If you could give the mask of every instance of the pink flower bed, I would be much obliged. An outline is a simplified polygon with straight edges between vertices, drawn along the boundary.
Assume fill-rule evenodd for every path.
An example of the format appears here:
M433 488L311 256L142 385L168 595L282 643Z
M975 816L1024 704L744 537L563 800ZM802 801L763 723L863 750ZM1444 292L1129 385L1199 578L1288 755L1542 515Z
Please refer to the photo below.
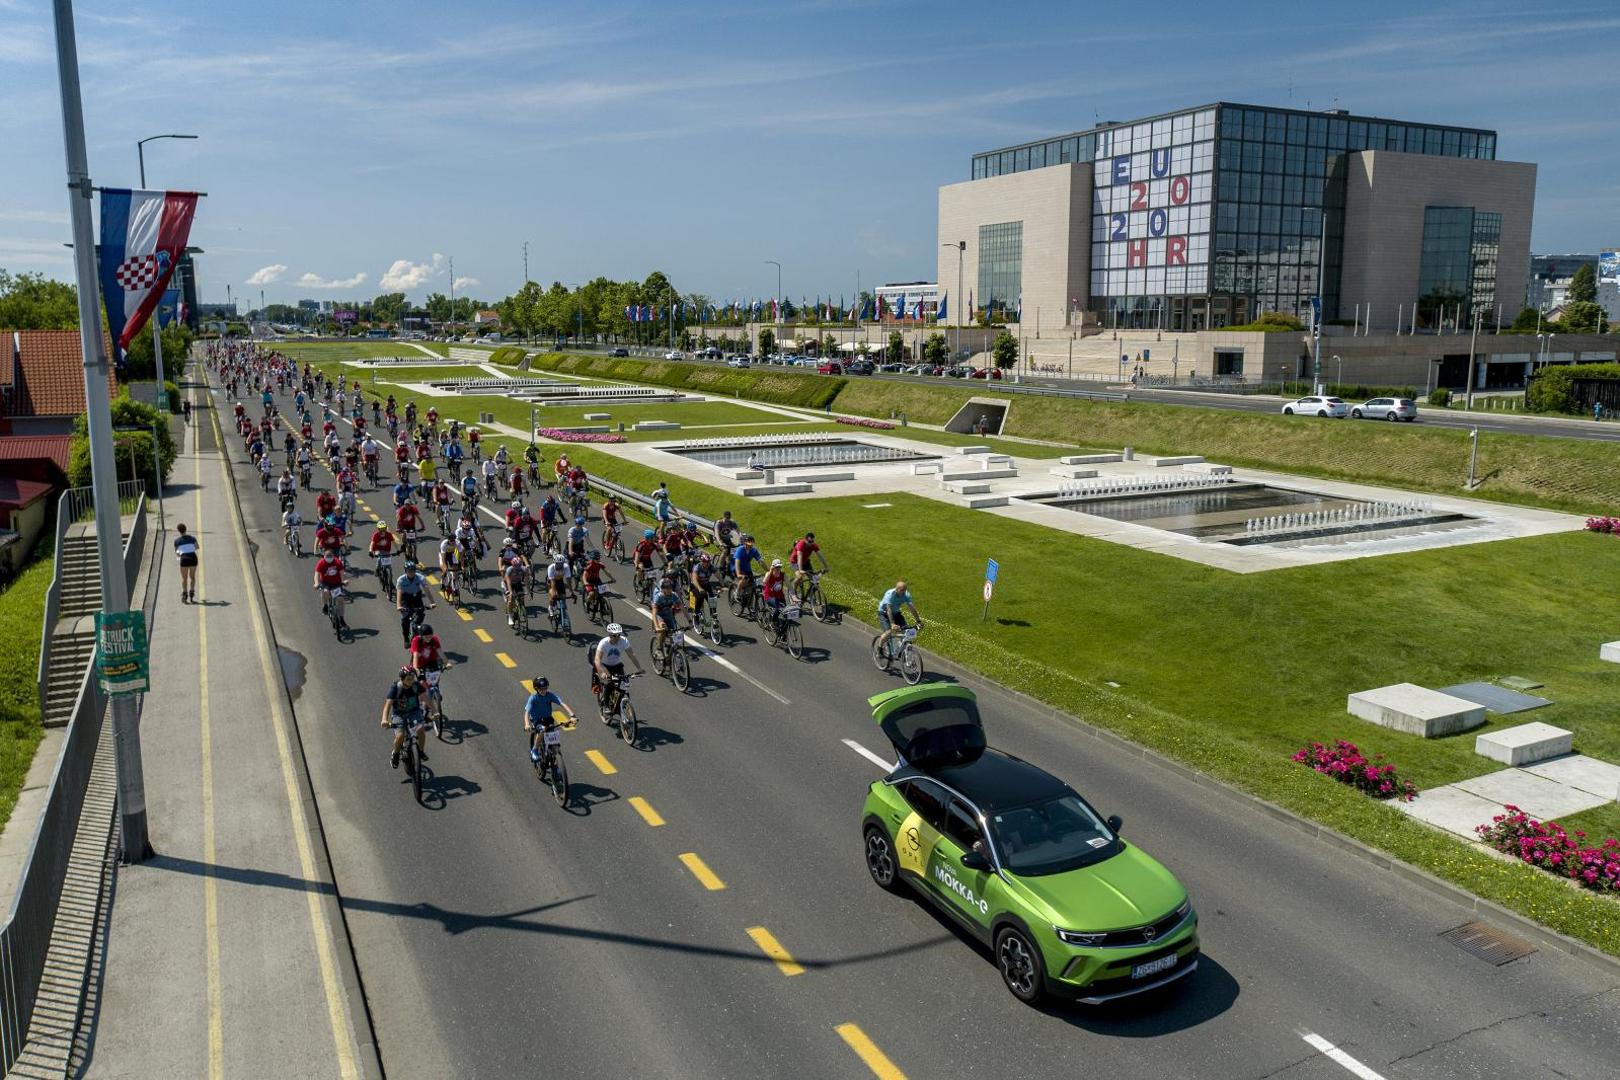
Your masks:
M887 430L894 429L897 425L893 423L877 420L846 416L837 416L834 421L841 424L881 430Z
M1587 530L1601 533L1612 534L1620 533L1620 518L1605 515L1598 517L1588 518L1585 524Z
M1494 816L1491 824L1475 827L1482 841L1493 848L1550 872L1569 879L1586 888L1605 893L1620 893L1620 839L1607 838L1597 847L1587 845L1585 832L1567 833L1557 822L1540 822L1515 806L1507 804L1505 814Z
M536 431L537 435L557 441L576 443L596 443L603 444L627 442L627 438L621 435L608 433L567 431L554 428L541 428Z
M1419 793L1414 783L1398 779L1395 765L1385 763L1382 754L1369 759L1351 742L1339 740L1330 745L1314 742L1292 755L1292 760L1310 767L1319 773L1356 788L1377 799L1396 799L1408 802Z

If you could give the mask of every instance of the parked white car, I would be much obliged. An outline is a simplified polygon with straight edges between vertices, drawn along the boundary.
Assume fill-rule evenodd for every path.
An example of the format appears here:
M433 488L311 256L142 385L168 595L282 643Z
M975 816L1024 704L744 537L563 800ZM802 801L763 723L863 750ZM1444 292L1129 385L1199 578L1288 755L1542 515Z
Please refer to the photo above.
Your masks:
M1281 410L1284 415L1313 415L1325 418L1345 418L1348 414L1348 405L1339 397L1307 396L1285 404Z
M667 361L680 361L685 359L685 355L681 351L672 350L663 354L663 359Z

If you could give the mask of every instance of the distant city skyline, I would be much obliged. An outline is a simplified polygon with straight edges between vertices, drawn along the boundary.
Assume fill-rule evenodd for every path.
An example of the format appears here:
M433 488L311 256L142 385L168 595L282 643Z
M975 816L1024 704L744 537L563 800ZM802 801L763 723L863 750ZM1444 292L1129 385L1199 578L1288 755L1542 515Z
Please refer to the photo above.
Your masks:
M133 9L101 0L76 3L92 178L99 184L136 184L135 140L169 131L201 136L147 145L150 185L208 190L195 229L202 299L282 302L444 292L495 300L522 285L525 241L532 280L638 279L660 269L681 289L723 301L774 296L777 259L788 298L840 297L886 282L933 278L937 187L968 178L972 153L1212 100L1320 108L1497 130L1499 158L1539 164L1533 251L1594 251L1620 244L1620 155L1601 81L1620 30L1620 11L1598 3L1545 14L1508 5L1398 4L1381 0L1306 21L1295 6L1255 0L1213 8L1174 0L1129 26L1071 4L1036 2L987 27L983 5L804 0L773 5L707 5L700 14L637 2L534 8L506 0L444 8L407 0L386 11L301 0L222 12L161 0ZM0 0L0 76L9 102L0 119L6 174L0 198L0 267L70 278L54 53L47 0Z

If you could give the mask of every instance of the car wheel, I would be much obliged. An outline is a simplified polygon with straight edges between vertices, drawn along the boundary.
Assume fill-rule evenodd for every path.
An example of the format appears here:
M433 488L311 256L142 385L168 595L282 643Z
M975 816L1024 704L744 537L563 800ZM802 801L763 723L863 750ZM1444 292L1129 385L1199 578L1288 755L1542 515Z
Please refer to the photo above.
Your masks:
M1400 419L1394 411L1390 411L1385 414L1385 419L1392 422Z
M1319 418L1326 418L1328 415L1327 411L1323 410L1319 410L1317 414Z
M1290 407L1285 407L1283 411L1284 415L1294 415L1294 410Z
M995 953L997 964L1007 989L1022 1002L1029 1005L1037 1004L1045 994L1043 963L1039 953L1027 937L1019 930L1008 927L1001 930L995 941Z
M891 841L881 828L872 824L865 830L865 856L868 869L874 883L886 891L895 892L899 888L897 861Z
M1361 410L1357 409L1351 412L1351 417L1357 419L1363 418L1363 414Z

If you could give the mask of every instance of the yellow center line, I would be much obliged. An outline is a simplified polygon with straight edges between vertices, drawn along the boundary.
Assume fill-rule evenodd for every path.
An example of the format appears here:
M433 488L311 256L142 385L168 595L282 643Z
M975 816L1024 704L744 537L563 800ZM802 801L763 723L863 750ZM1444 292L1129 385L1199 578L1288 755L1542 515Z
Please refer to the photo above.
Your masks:
M654 827L664 826L665 821L651 805L643 798L639 796L631 796L628 801L648 825Z
M787 976L795 976L803 973L805 969L795 961L791 955L771 933L762 926L747 928L747 933L760 949L774 962L781 973Z
M223 1076L223 1032L220 942L218 926L218 905L211 721L208 672L207 606L198 606L200 747L203 814L203 843L208 1033L209 1076L215 1080ZM196 526L201 532L203 519L201 502L202 472L200 455L195 458L196 476ZM199 561L195 575L200 587L204 572Z
M905 1080L905 1075L870 1039L859 1026L852 1022L835 1026L835 1030L845 1042L862 1060L874 1075L882 1080Z
M679 859L696 878L710 891L719 891L725 889L725 885L696 853L689 852L679 855Z
M455 609L458 616L462 621L473 622L473 616L467 611L459 609Z
M429 584L436 585L440 584L437 577L430 573L423 575Z
M496 652L496 659L506 668L515 668L517 664L506 652Z
M613 775L619 770L599 751L593 749L585 750L585 755L598 769L604 775Z
M525 691L532 694L535 690L533 681L529 679L520 679L519 681L521 686L525 689Z
M492 636L485 630L481 628L475 628L474 633L475 637L480 641L487 644L493 642Z

